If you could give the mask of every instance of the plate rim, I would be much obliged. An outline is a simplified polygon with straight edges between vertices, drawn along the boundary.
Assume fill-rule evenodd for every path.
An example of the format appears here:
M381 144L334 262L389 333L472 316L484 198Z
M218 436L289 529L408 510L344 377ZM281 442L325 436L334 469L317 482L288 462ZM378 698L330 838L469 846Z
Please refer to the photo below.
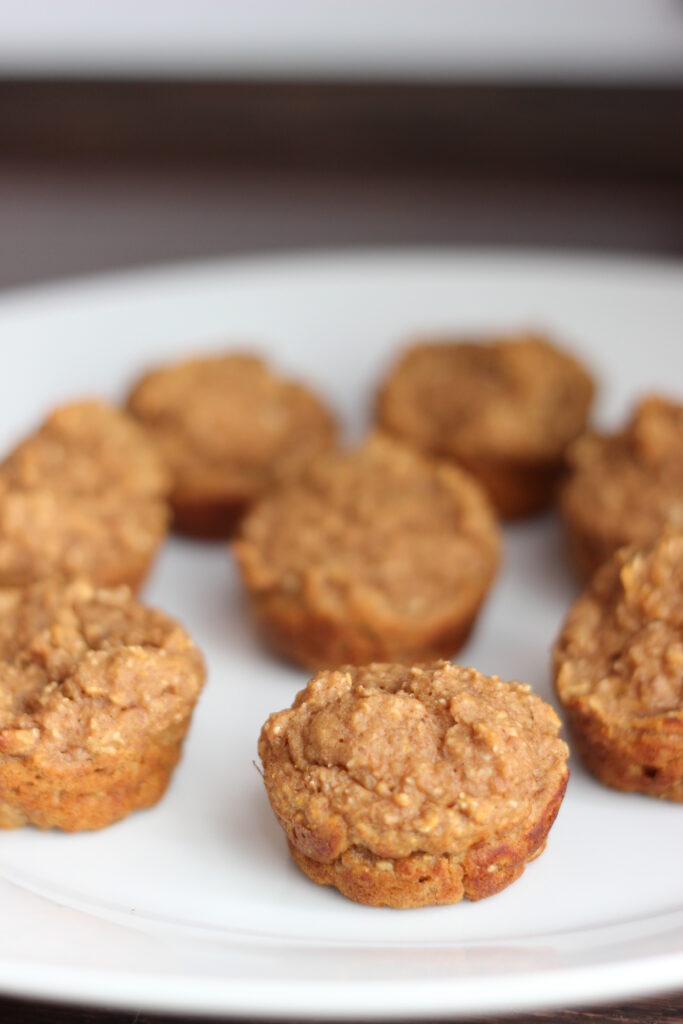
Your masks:
M43 969L39 979L24 963L7 960L0 967L1 998L18 998L111 1011L135 1011L214 1018L287 1021L292 1020L346 1022L403 1020L452 1020L495 1013L512 1014L596 1006L679 993L679 986L673 979L683 971L683 952L662 956L543 972L544 986L535 984L539 972L531 971L487 976L482 998L480 977L432 981L428 998L415 991L416 981L354 981L351 988L346 981L307 981L306 1000L302 1001L302 981L285 982L268 979L268 998L260 996L266 988L251 981L230 981L230 1001L226 1004L224 983L216 978L193 977L191 984L185 985L177 978L160 973L147 973L142 977L134 973L58 966ZM112 989L113 978L120 984Z
M107 270L55 277L0 289L0 316L40 300L58 301L68 298L70 292L93 293L163 285L165 277L169 283L178 278L200 278L218 273L242 270L251 274L296 269L300 272L319 269L329 269L334 264L389 262L409 262L415 259L427 259L440 262L517 263L526 270L543 273L571 270L577 272L596 270L640 275L677 276L683 273L683 255L594 249L584 247L467 245L406 243L397 245L317 246L285 247L244 254L237 253L188 259L172 259L115 267Z

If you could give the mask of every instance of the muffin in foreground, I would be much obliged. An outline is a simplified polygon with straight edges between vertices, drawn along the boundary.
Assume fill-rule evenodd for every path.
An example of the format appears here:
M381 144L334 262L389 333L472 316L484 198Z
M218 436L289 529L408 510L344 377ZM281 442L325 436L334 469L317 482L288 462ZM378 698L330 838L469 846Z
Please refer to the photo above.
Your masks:
M133 600L127 588L99 589L87 582L74 581L63 587L51 580L22 589L0 591L0 829L31 824L43 829L56 828L71 832L105 827L137 809L153 806L163 795L177 761L205 675L202 657L184 630L170 618Z
M683 404L652 395L638 405L630 421L621 432L609 435L589 432L577 440L568 453L570 474L561 491L560 506L571 553L580 573L588 580L600 565L622 546L649 544L667 524L683 529Z
M136 384L128 400L129 409L145 428L167 464L173 479L171 498L175 527L183 532L209 538L226 537L233 533L244 511L274 483L296 475L312 456L332 445L336 428L332 417L318 397L302 384L287 380L271 371L261 359L245 354L228 354L188 361L151 371Z
M500 544L498 527L485 494L469 475L453 467L439 465L386 438L374 436L358 449L319 457L306 470L300 479L264 498L243 521L241 538L233 545L254 617L267 643L280 654L307 667L316 668L378 660L428 660L457 651L467 637L496 571Z
M598 570L585 594L574 603L555 646L554 665L557 692L566 711L576 745L589 769L603 782L619 790L635 791L683 802L683 531L667 531L649 547L622 549Z
M73 578L84 577L104 586L126 584L137 590L146 575L167 530L169 477L154 449L139 426L123 412L103 402L82 401L56 409L36 432L20 443L0 465L0 587L24 586L49 577Z
M333 886L352 900L369 905L407 908L479 899L499 892L522 874L526 863L541 852L564 795L568 778L566 745L558 736L560 722L551 708L521 683L507 683L443 661L414 667L392 664L376 664L319 672L297 696L291 708L272 715L264 725L259 743L265 786L274 813L285 832L293 860L316 883Z
M511 519L536 513L552 502L562 468L566 446L584 429L593 396L592 379L579 362L541 337L521 335L477 341L463 339L423 341L405 351L380 389L376 408L380 427L427 453L454 461L473 473L486 488L500 515Z

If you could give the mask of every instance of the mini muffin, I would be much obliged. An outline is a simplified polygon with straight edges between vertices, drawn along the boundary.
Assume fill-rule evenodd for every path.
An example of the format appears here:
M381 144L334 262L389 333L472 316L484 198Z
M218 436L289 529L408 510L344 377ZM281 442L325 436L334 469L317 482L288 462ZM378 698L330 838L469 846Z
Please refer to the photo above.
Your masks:
M619 790L639 792L683 802L683 531L666 531L651 546L622 549L599 569L585 594L573 605L554 650L554 667L557 691L566 710L577 747L589 769L603 782Z
M499 532L492 509L476 481L463 471L433 462L379 434L354 451L323 456L311 463L301 478L265 498L244 520L241 538L234 546L253 614L268 644L287 658L312 668L381 660L426 660L454 653L464 643L496 571L499 549Z
M49 577L88 578L100 585L129 584L134 590L140 585L166 533L168 516L166 496L171 482L161 460L139 426L124 413L103 403L88 401L65 406L52 413L42 426L22 443L0 464L0 587L21 586Z
M421 342L405 351L380 390L377 407L378 423L386 430L423 451L459 463L475 475L485 487L501 515L509 519L537 513L553 500L567 445L584 429L593 395L592 380L580 363L539 336L521 335L487 341L450 340Z
M128 588L100 589L80 580L62 586L55 581L45 581L23 589L0 591L0 828L13 828L28 824L71 831L103 828L135 810L153 805L162 797L177 761L204 678L202 657L184 630L167 616L133 601Z
M334 886L352 900L370 905L403 908L456 902L465 897L474 900L497 893L521 875L527 862L541 853L564 795L568 778L566 745L558 736L560 722L552 709L522 683L509 683L443 661L412 668L395 664L376 664L319 672L297 696L292 708L272 715L263 728L259 743L265 786L273 810L287 836L290 852L299 867L316 883Z
M560 507L571 552L578 569L586 579L620 547L633 544L641 545L650 543L667 524L683 528L683 405L652 395L638 405L631 420L621 432L609 436L590 432L578 439L567 453L571 472L561 491Z
M296 475L311 457L332 444L335 432L334 420L319 399L303 385L277 376L258 358L238 353L188 361L148 373L134 388L128 402L131 412L140 420L165 460L173 476L172 505L176 529L207 538L231 535L245 510L274 483Z

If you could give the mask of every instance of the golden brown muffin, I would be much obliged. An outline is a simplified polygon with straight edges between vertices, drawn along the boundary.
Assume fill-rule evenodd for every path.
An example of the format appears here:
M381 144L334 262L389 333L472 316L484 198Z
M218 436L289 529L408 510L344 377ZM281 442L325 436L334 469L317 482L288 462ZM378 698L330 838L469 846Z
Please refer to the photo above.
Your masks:
M521 875L527 862L542 852L568 783L567 746L558 736L559 722L553 710L522 683L507 683L443 661L411 668L390 663L319 672L295 698L292 708L272 715L263 728L259 743L265 785L273 811L286 834L292 856L301 869L317 883L336 886L346 897L370 905L404 908L479 899L497 893Z
M244 520L241 538L234 547L254 616L268 644L289 659L313 668L381 660L426 660L454 653L465 641L496 571L500 541L494 514L483 491L469 475L453 467L437 464L379 434L354 451L323 456L311 463L300 479L265 498Z
M175 480L171 497L175 526L183 532L206 537L228 537L234 530L245 510L273 484L297 474L311 457L332 444L335 433L334 420L318 398L304 386L276 375L259 359L251 355L229 354L184 362L148 373L134 388L127 403L160 450Z
M0 466L0 587L25 585L49 577L86 577L101 585L129 584L135 590L144 578L166 532L168 516L166 498L170 483L166 470L139 426L126 414L102 402L86 401L56 409L38 430L16 447Z
M183 629L167 616L133 601L128 588L99 589L84 581L74 581L65 586L48 580L20 590L0 590L0 828L13 828L27 824L70 831L103 828L135 810L153 805L162 797L177 761L205 675L201 655Z
M567 712L576 745L590 770L602 781L618 790L635 791L683 802L683 532L667 531L648 548L623 548L598 570L585 594L572 607L554 650L554 668L557 692Z
M561 470L566 446L584 429L594 391L590 376L578 362L539 336L523 335L485 341L449 340L420 342L405 351L379 391L377 407L378 422L385 430L428 453L457 462L475 475L485 487L501 515L507 518L526 516L543 509L552 501Z
M652 395L638 405L631 420L620 433L605 435L589 432L577 440L567 452L571 473L561 490L560 507L571 552L577 566L586 579L620 547L632 544L641 545L651 542L667 524L683 528L683 405Z

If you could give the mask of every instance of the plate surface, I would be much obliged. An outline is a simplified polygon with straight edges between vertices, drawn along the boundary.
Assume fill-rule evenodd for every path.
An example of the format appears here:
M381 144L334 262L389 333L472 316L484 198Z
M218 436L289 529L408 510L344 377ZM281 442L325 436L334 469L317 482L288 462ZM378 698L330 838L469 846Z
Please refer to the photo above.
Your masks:
M0 904L11 927L0 929L0 991L132 1008L246 1015L333 1018L456 1016L652 993L683 985L683 807L646 798L613 793L590 778L573 758L570 785L545 853L506 891L481 903L403 912L363 908L311 883L291 864L253 761L260 726L270 712L289 704L307 674L279 663L260 650L241 604L237 579L224 547L173 539L165 547L144 595L184 621L207 656L210 673L173 786L160 805L99 833L68 836L21 829L0 838ZM315 383L337 409L351 438L363 432L375 384L401 342L422 331L546 328L583 355L601 381L598 420L619 423L635 397L649 388L678 389L683 375L683 266L674 264L507 254L412 251L333 254L184 266L9 294L0 300L0 341L3 360L0 442L6 447L60 401L85 394L121 396L140 370L159 360L229 344L253 344L283 368ZM556 521L550 516L506 529L505 565L478 626L459 659L485 671L528 681L550 701L549 648L577 587L564 560Z

